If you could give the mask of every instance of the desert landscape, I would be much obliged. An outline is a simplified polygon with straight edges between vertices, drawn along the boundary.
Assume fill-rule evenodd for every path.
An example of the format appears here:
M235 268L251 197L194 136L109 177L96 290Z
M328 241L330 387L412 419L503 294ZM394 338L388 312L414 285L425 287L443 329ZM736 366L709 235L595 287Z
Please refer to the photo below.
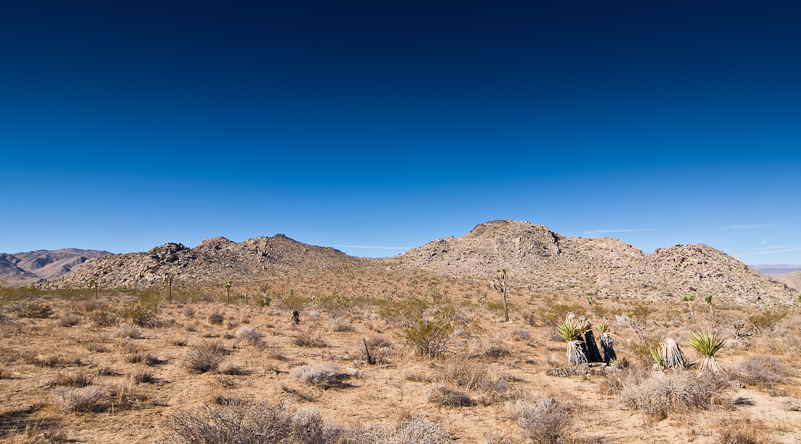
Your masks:
M75 442L252 443L654 443L798 443L801 439L800 332L801 292L705 245L676 245L648 254L612 238L570 238L531 223L506 220L482 223L463 236L440 239L393 257L374 259L349 256L334 249L303 244L281 235L236 243L223 238L208 239L194 248L168 243L147 252L99 256L68 272L29 286L2 286L0 320L0 441L14 443Z

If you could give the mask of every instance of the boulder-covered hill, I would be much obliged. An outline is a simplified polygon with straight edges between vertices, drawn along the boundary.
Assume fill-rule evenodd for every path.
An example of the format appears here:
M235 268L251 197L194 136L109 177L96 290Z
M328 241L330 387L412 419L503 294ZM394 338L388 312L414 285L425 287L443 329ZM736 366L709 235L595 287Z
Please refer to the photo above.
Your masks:
M258 237L237 243L222 237L207 239L194 248L189 248L181 244L169 243L154 248L145 253L129 253L103 257L86 263L82 268L72 273L48 280L43 286L47 288L76 288L89 286L92 278L96 276L100 287L142 287L160 283L164 275L171 273L179 274L181 282L196 285L217 285L229 279L245 282L251 282L277 272L312 272L342 266L361 264L363 259L349 256L333 248L313 246L295 241L283 235L279 234L272 237Z
M773 276L773 280L777 281L786 285L794 290L801 291L801 271L795 271L777 276Z
M172 242L146 252L107 256L92 260L74 272L48 280L43 286L52 288L87 287L95 275L102 287L141 287L159 283L166 273L177 273L184 284L217 285L228 279L251 283L281 273L312 275L317 272L353 269L372 270L375 277L387 270L423 269L437 275L485 281L497 268L507 268L511 285L537 290L584 297L589 295L657 299L668 293L678 297L687 294L696 295L699 302L709 293L717 299L740 303L771 302L789 303L794 300L794 291L720 251L705 245L677 245L647 254L614 238L589 238L567 237L553 232L541 225L507 220L482 223L463 236L439 239L391 258L374 259L353 257L332 248L307 245L281 235L251 239L238 243L220 237L205 240L192 249Z
M757 271L722 252L706 245L680 245L659 249L654 254L647 254L614 238L590 238L567 237L550 231L547 227L519 221L501 220L481 224L463 236L440 239L388 259L395 267L419 267L435 273L459 277L488 278L499 268L506 268L510 279L544 290L555 290L580 295L613 295L622 297L659 298L668 293L678 297L685 294L697 295L698 302L706 295L742 303L751 303L759 301L792 302L794 292L785 285L771 280Z
M8 254L0 254L0 279L11 285L24 285L41 280L68 273L78 268L88 260L113 254L107 251L87 250L70 248L55 250L45 250Z

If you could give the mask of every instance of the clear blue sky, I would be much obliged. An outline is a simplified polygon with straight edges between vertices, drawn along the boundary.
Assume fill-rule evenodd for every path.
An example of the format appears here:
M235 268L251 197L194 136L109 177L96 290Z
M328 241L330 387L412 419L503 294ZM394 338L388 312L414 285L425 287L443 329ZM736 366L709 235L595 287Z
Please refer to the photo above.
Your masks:
M144 251L168 241L194 246L206 237L223 236L235 241L281 233L305 243L334 247L360 256L390 256L441 237L462 235L479 223L496 219L529 220L568 236L614 236L647 252L678 243L706 243L751 264L801 263L801 5L798 1L487 1L483 2L279 1L27 0L0 4L0 252L73 247L123 252Z

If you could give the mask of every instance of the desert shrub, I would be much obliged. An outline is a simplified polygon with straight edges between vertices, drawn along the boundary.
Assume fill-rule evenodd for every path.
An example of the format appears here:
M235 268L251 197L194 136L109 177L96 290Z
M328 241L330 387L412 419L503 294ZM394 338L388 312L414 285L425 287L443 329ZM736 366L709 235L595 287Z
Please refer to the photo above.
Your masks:
M238 329L235 335L236 337L237 343L242 342L246 342L252 345L257 346L262 343L263 335L259 332L252 328L248 327L243 327Z
M219 364L216 371L220 374L233 376L236 375L246 375L250 373L247 370L228 361L224 361L220 364Z
M532 338L531 334L528 330L521 328L513 330L509 333L509 338L514 341L526 341Z
M393 347L394 343L388 339L380 336L374 336L369 339L365 340L370 348L388 348Z
M437 375L438 382L456 385L456 386L470 390L475 390L483 380L489 377L489 372L486 364L464 359L457 359L448 363Z
M185 359L184 364L188 369L202 373L216 370L223 361L229 351L222 345L215 342L208 342L192 347L187 353Z
M181 444L235 443L240 444L270 444L295 443L291 416L281 404L275 405L263 402L254 404L246 403L236 403L219 406L207 405L194 412L181 412L168 420L166 426L170 433L171 442Z
M126 339L136 339L141 338L142 332L140 328L133 324L123 323L118 326L115 330L115 333L119 336Z
M293 368L290 372L291 376L305 383L325 389L334 388L342 388L351 386L344 381L348 381L353 375L342 371L337 365L331 363L323 362Z
M167 361L161 360L149 353L137 352L132 352L127 358L128 363L143 363L148 366L153 366L163 364Z
M427 397L429 402L439 405L454 407L468 406L472 406L476 403L470 398L468 394L453 388L447 385L437 385L427 390Z
M215 311L214 313L210 314L208 318L208 322L213 325L222 325L224 321L224 315L219 312L220 311Z
M192 307L186 307L184 311L185 314L187 318L191 319L194 318L196 312L194 308Z
M661 350L661 344L659 338L651 336L646 336L631 343L631 351L640 363L644 365L649 366L653 363L654 357L652 354L652 350Z
M52 367L74 365L81 365L82 363L79 357L70 358L63 355L53 354L46 355L38 354L37 355L28 357L26 359L29 363L43 367Z
M789 411L797 412L801 412L801 400L793 397L788 397L782 401L782 406L784 410Z
M654 312L653 308L643 305L638 305L629 312L627 313L630 318L637 320L644 321Z
M758 385L770 388L783 381L792 374L791 369L784 365L781 361L774 357L762 356L752 356L741 361L735 369L737 379L739 379L748 384L754 385Z
M328 325L329 330L333 332L355 332L356 330L351 323L350 320L339 317L331 320Z
M63 327L72 327L80 323L80 317L74 313L66 313L59 318L59 325Z
M507 416L518 424L523 430L528 438L537 443L555 444L566 441L570 434L574 423L574 416L572 404L549 397L539 396L526 399L522 399L507 403L505 410Z
M61 410L63 413L72 412L92 412L100 410L103 406L104 402L108 399L108 394L104 388L96 386L87 386L80 388L70 388L62 387L55 390L55 396L60 399Z
M329 346L322 338L319 334L313 334L307 331L302 331L297 335L296 335L292 341L293 344L299 347L316 348L321 348Z
M696 409L708 409L715 405L727 402L725 395L730 386L727 378L719 374L703 374L699 375L683 372L660 372L640 381L625 384L619 396L620 402L631 408L640 410L657 419L664 419L672 412L681 412Z
M765 331L774 328L780 321L786 317L787 312L783 310L774 311L766 310L761 313L751 316L748 319L750 323L754 326L757 331Z
M488 341L482 353L484 357L492 359L496 359L508 357L512 355L511 350L508 345L503 342L500 338L495 338L495 339Z
M354 440L357 444L449 444L453 442L451 436L438 424L430 421L424 416L419 416L402 420L399 425L393 428L381 429L371 429L359 434Z
M453 324L443 319L439 319L429 320L424 317L420 317L416 321L409 324L404 328L404 334L406 341L418 354L426 356L430 358L441 355L448 350L450 341L454 331Z
M25 301L15 302L13 306L13 310L19 318L34 318L41 319L48 318L53 315L53 309L47 304L33 300L29 301Z
M157 321L156 316L158 312L159 299L158 296L147 293L143 293L136 298L126 303L119 311L119 315L123 318L128 320L134 324L141 327L154 327Z
M102 308L96 309L89 312L89 317L90 319L96 327L107 327L115 325L117 322L117 315L112 311L106 307Z
M715 430L715 444L768 444L774 442L772 438L773 433L763 422L749 416L742 415L729 418L719 421Z
M541 309L538 315L539 320L545 324L552 325L564 320L569 311L577 314L585 312L585 307L581 305L565 304L558 304L551 302L543 309ZM535 327L535 318L533 312L529 319L529 324Z
M134 382L141 384L152 384L157 382L158 380L151 372L146 370L142 370L132 375L131 378Z

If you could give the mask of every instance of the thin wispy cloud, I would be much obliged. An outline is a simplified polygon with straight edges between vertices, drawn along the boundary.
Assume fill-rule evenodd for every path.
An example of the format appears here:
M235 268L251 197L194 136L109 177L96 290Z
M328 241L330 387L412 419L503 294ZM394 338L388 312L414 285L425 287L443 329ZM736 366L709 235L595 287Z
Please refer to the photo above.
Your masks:
M781 226L786 224L753 224L751 225L731 225L720 228L723 229L746 229L767 228L776 227Z
M765 239L761 241L761 245L762 243L763 245L770 241L779 237L780 236L774 236Z
M662 229L615 229L611 230L599 230L585 231L585 234L590 235L596 234L613 233L639 232L659 231Z
M756 252L741 254L737 255L737 257L743 257L761 255L780 253L788 252L801 251L801 247L796 247L798 248L790 248L782 250L776 250Z
M333 248L350 248L371 249L394 250L407 250L412 248L410 247L404 247L382 246L371 246L349 245L334 245Z

